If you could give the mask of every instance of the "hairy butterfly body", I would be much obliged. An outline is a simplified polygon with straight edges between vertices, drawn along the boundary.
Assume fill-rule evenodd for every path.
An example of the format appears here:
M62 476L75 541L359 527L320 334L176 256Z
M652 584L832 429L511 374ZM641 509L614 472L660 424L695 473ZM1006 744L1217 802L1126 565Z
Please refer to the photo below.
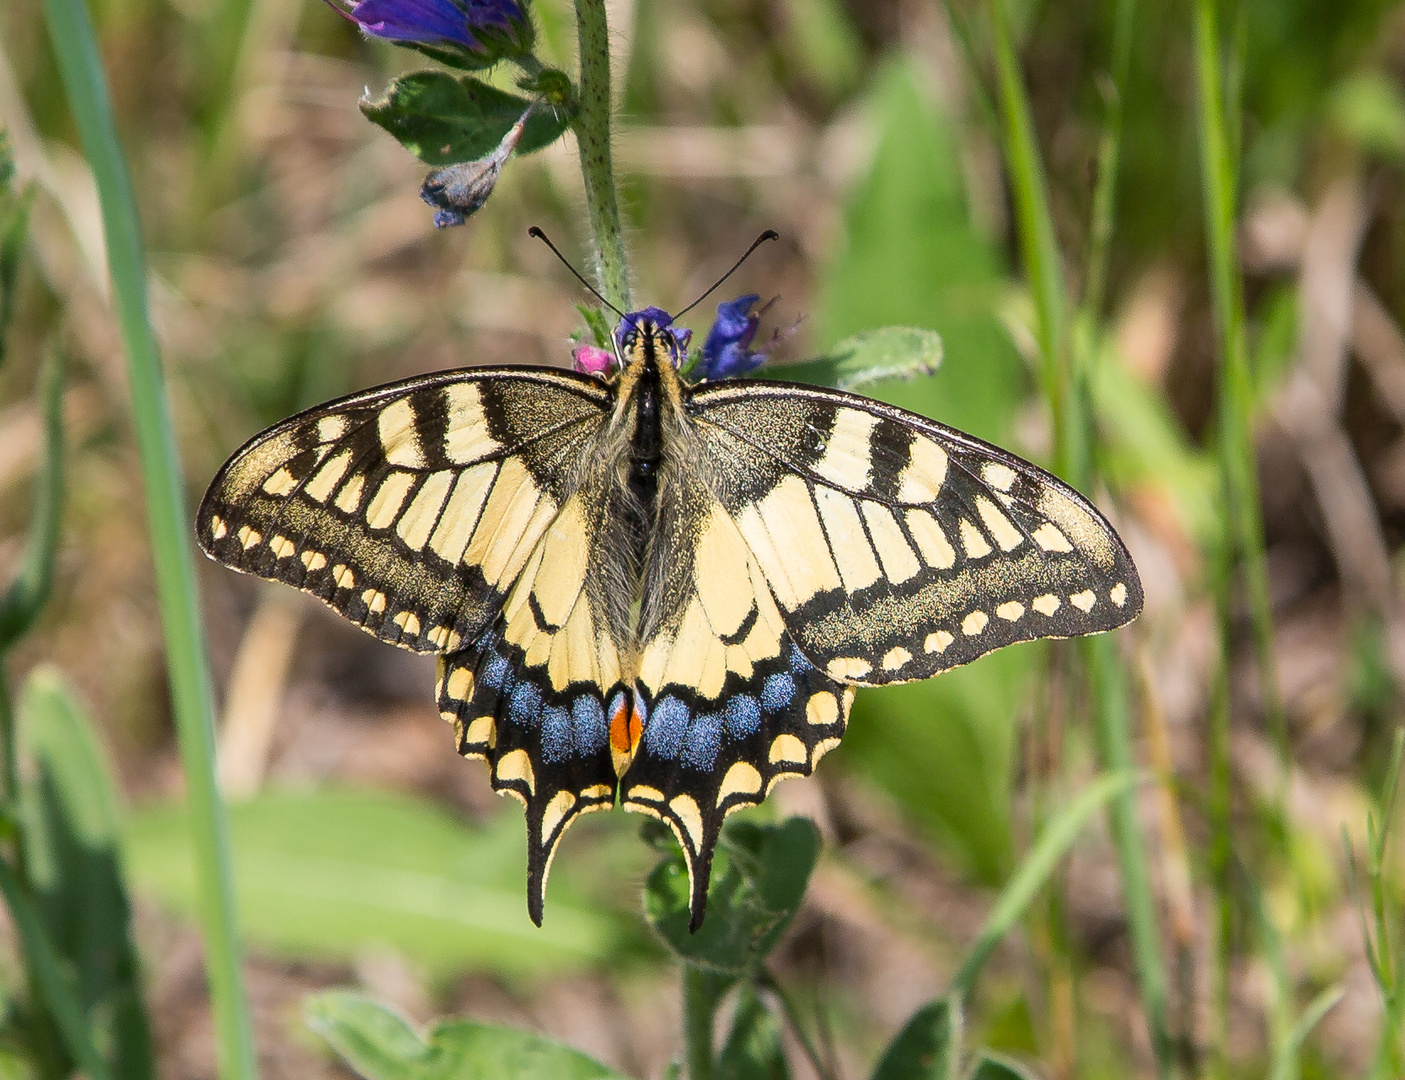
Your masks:
M1004 451L911 413L847 393L755 379L687 384L677 372L685 336L655 308L624 317L619 372L609 379L544 368L458 370L404 381L313 409L261 433L231 458L212 483L197 518L201 546L223 564L306 590L385 642L439 655L437 699L464 755L486 758L494 787L525 804L529 846L528 912L540 924L547 873L561 835L578 814L615 805L660 817L674 829L690 867L693 927L702 921L713 849L726 814L761 801L779 778L808 774L843 735L855 687L922 679L1012 642L1106 631L1131 621L1143 605L1139 575L1115 532L1089 503L1051 475Z

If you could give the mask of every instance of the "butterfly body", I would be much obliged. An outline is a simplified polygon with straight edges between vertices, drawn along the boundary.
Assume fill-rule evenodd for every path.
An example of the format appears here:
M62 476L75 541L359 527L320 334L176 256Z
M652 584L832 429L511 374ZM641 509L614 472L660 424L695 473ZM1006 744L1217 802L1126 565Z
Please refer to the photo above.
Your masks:
M463 754L487 760L495 789L523 801L528 824L529 913L539 923L550 861L567 826L581 813L620 804L668 822L688 857L694 926L702 920L713 847L727 813L760 802L779 778L807 774L843 734L855 687L924 678L1013 641L1103 631L1130 621L1142 606L1136 571L1115 533L1083 498L1028 462L924 418L855 395L756 379L686 384L677 371L687 340L662 311L646 309L621 323L618 372L609 380L550 369L470 369L413 379L312 409L261 434L234 455L210 486L197 525L204 550L230 566L308 590L382 640L439 656L437 699Z

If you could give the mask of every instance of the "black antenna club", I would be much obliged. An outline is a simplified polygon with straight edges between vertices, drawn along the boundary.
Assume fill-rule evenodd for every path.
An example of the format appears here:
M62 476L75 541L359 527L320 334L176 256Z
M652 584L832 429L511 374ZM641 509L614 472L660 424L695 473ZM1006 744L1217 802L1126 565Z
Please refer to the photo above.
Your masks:
M672 317L676 320L694 308L715 291L754 253L756 249L766 242L779 239L779 234L773 229L767 229L756 239L736 263L700 296Z
M622 318L627 318L626 314L604 297L566 258L540 227L534 225L529 228L528 235L544 242L557 258L573 275L582 284L603 304Z

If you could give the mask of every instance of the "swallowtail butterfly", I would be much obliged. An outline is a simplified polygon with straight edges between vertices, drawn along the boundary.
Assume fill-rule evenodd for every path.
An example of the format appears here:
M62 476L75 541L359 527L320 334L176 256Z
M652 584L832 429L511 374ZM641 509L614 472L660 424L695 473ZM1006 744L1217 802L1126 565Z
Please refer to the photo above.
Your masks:
M527 808L529 914L539 925L549 864L565 830L577 815L616 804L663 819L677 835L690 869L692 925L702 922L714 846L726 814L760 802L780 778L808 774L843 735L855 688L924 679L1012 642L1106 631L1126 624L1142 609L1142 586L1126 549L1096 508L1052 475L998 448L921 416L853 394L783 382L726 379L689 385L677 372L687 338L656 308L623 319L619 370L607 379L556 369L503 367L449 371L387 385L306 411L252 438L215 476L197 516L200 545L220 563L305 590L383 641L438 657L437 699L464 756L486 758L495 790L516 796Z

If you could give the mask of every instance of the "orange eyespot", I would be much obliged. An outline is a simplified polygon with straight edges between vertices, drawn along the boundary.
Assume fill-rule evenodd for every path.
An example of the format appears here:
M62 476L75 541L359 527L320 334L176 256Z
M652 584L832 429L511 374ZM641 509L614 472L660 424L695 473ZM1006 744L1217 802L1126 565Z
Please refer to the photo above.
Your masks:
M631 755L637 746L641 736L643 723L642 718L634 706L634 699L632 695L620 695L610 718L610 739L612 750L622 754Z

